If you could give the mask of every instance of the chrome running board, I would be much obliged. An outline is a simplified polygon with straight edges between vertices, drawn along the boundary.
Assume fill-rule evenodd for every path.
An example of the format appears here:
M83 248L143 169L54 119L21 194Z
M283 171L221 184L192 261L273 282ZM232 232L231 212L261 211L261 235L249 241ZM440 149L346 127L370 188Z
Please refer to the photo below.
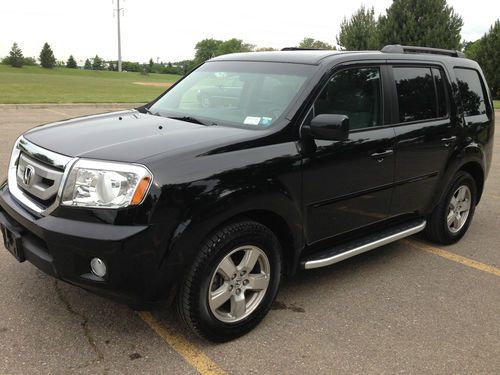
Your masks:
M340 245L328 250L310 255L301 262L302 268L309 269L318 268L328 266L360 254L399 240L417 233L425 229L426 224L426 220L415 220L410 222L390 228L380 233Z

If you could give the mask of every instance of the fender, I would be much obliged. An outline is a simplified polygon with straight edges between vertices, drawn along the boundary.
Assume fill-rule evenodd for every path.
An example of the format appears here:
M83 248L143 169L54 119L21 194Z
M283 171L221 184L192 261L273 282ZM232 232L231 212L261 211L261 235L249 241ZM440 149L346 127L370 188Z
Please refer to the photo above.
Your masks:
M474 142L470 142L466 147L460 148L455 148L454 153L450 156L437 185L438 186L426 210L425 214L430 214L442 198L456 173L467 165L473 164L482 171L483 181L484 182L486 167L487 164L486 155L483 149L483 145ZM478 187L478 203L482 193L483 187L482 185Z
M275 181L269 181L264 185L248 185L230 190L217 188L216 191L204 193L205 197L197 197L194 202L187 206L174 230L160 264L161 281L173 286L174 290L182 280L185 273L200 249L203 241L221 225L234 219L241 218L247 218L254 219L259 216L279 218L281 222L285 224L289 239L283 249L286 262L286 273L290 274L296 271L299 257L304 245L300 207L299 201L295 201L285 187ZM207 199L215 195L216 199Z

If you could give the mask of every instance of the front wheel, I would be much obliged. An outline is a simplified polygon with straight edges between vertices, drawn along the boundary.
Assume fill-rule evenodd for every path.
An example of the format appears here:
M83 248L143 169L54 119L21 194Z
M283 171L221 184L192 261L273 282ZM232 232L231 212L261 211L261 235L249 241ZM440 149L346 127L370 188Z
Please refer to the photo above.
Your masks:
M441 201L429 217L426 228L424 233L428 239L444 244L451 244L456 242L464 236L472 220L475 211L475 207L477 200L477 187L474 179L468 172L460 171L456 175Z
M241 336L254 328L267 313L277 293L281 277L281 248L275 235L266 227L259 223L251 221L243 221L226 226L207 239L195 259L179 293L177 306L180 315L190 328L201 336L213 341L226 341Z

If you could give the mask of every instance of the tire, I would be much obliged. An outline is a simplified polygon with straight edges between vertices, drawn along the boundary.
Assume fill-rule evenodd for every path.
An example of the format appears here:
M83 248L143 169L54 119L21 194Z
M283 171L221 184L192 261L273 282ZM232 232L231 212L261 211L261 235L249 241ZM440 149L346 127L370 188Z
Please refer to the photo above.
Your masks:
M442 244L451 244L460 240L466 232L472 220L475 210L477 199L477 186L473 177L468 173L460 170L455 176L446 192L439 203L427 219L427 224L424 233L427 239ZM467 200L469 208L466 215L464 210L461 214L457 215L456 212L467 207ZM464 201L460 204L461 196L462 192L464 195ZM451 224L448 223L448 218L453 219ZM460 205L455 205L457 198ZM454 206L454 216L451 212Z
M277 294L282 274L282 264L281 247L277 238L265 225L252 221L241 221L226 226L218 230L205 241L193 262L181 286L177 299L177 307L180 317L195 333L211 341L224 342L241 336L253 329L266 315Z

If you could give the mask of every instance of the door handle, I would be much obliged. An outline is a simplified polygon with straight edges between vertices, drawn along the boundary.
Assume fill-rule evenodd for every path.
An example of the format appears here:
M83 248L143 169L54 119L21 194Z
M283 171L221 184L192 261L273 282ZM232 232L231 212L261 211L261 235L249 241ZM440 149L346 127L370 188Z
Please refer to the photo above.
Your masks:
M450 137L446 137L441 139L442 142L444 142L445 147L449 147L453 141L455 141L457 137L456 136L452 136Z
M381 162L387 157L394 154L394 151L391 149L380 152L376 152L370 155L371 157L375 159L379 162Z

